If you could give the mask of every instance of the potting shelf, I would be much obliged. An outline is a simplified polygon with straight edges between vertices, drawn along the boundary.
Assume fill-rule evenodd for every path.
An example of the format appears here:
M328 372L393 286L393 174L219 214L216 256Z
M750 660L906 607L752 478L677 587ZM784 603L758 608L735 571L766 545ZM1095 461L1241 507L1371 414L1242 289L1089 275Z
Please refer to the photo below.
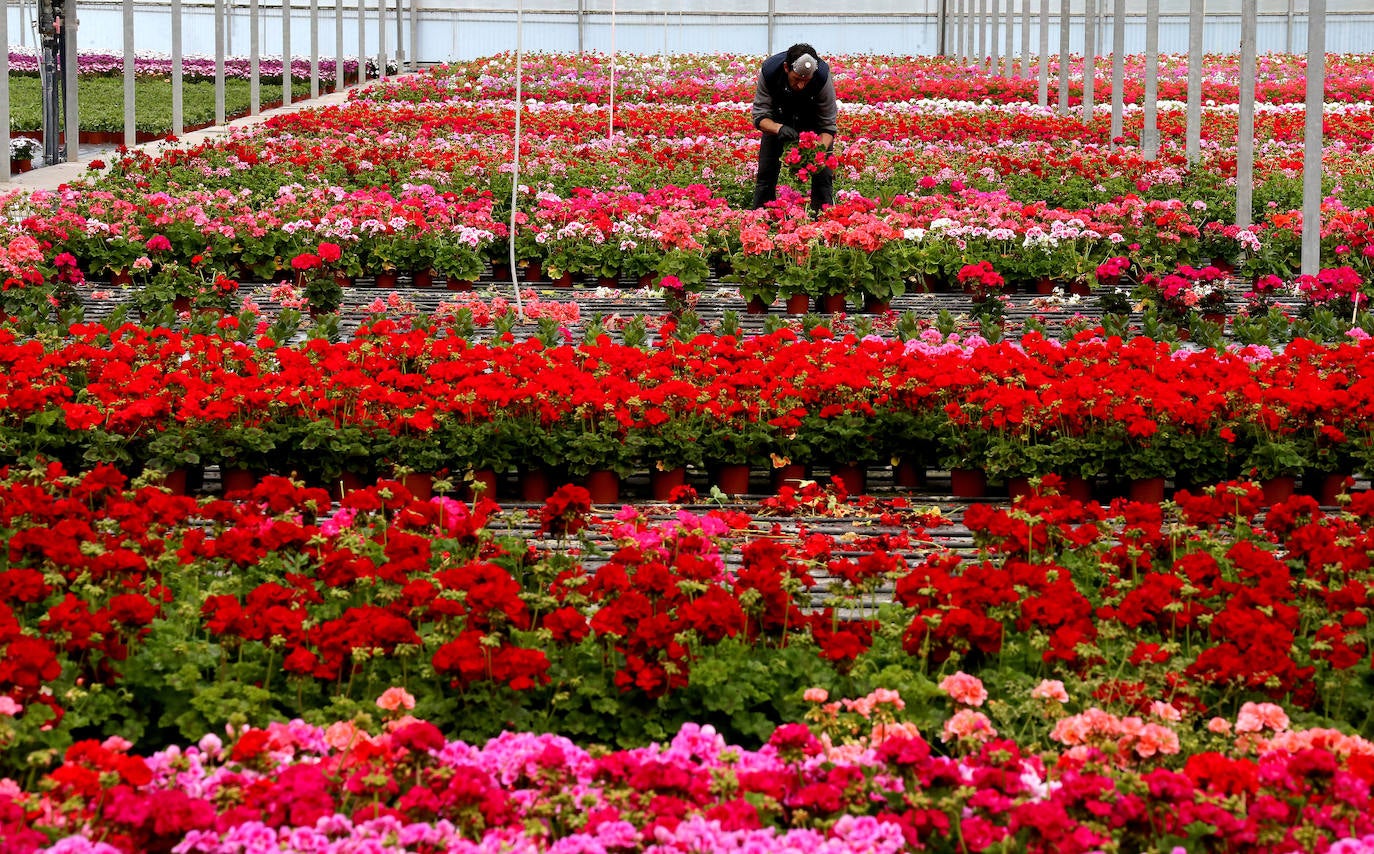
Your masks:
M771 321L797 326L818 321L838 331L867 331L891 337L898 317L909 312L921 320L933 321L947 311L964 331L978 331L971 298L966 293L908 293L890 300L890 312L869 315L851 303L838 319L812 310L811 316L786 313L782 299L775 301L766 314L751 314L733 284L714 279L701 288L693 308L702 331L718 331L727 312L734 312L740 332L747 335L763 334ZM587 326L599 318L616 327L639 315L649 321L650 340L656 335L658 323L670 316L666 302L659 294L627 280L615 289L590 286L559 287L547 282L521 283L522 294L532 292L543 302L577 303L580 318L557 323L579 342ZM370 278L362 278L346 289L339 315L339 335L349 339L364 320L374 315L365 310L368 305L394 293L409 310L433 316L444 307L502 299L513 308L515 299L511 283L486 276L469 291L450 291L443 287L417 288L404 276L397 288L377 289ZM1054 334L1072 322L1090 325L1100 322L1104 314L1096 296L1076 297L1019 293L1007 295L1004 329L1006 334L1017 334L1032 318ZM104 321L119 305L130 303L130 293L106 288L98 283L94 289L111 293L108 299L91 299L89 289L79 294L87 321ZM276 319L282 308L271 299L272 284L242 284L239 297L252 297L269 323ZM528 317L512 329L517 338L531 337L538 331L538 318ZM481 340L495 336L491 324L477 327L473 336ZM1143 316L1137 311L1129 315L1132 327L1139 329ZM1229 316L1244 304L1236 298L1226 308ZM400 318L407 312L391 309L386 316ZM313 325L308 315L302 318L303 329ZM137 312L130 307L130 319L137 319ZM1297 306L1281 304L1287 310L1296 311Z

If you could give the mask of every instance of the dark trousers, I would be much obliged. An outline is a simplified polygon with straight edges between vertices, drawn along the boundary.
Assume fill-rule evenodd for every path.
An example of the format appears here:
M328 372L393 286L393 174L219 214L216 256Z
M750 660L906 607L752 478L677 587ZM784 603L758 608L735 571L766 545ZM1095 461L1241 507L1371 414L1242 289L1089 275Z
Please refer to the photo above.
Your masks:
M776 199L777 182L780 171L784 146L775 134L764 133L761 139L758 161L758 171L752 205L755 210ZM813 210L819 211L824 205L833 204L833 174L830 168L822 168L811 177L810 205Z

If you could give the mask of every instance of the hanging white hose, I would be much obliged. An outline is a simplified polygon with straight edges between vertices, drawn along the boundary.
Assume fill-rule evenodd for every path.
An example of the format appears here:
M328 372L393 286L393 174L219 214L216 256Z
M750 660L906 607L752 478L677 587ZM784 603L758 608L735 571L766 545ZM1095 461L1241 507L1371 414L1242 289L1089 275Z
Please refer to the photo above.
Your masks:
M517 7L517 27L514 106L515 110L511 206L509 228L509 261L511 281L515 296L517 320L523 323L524 319L516 255L516 217L518 209L518 199L520 175L521 117L522 109L522 52L523 0L519 0Z
M616 51L616 1L612 0L611 13L610 39L611 43L610 58L610 84L609 105L608 142L612 138L614 129L615 91Z

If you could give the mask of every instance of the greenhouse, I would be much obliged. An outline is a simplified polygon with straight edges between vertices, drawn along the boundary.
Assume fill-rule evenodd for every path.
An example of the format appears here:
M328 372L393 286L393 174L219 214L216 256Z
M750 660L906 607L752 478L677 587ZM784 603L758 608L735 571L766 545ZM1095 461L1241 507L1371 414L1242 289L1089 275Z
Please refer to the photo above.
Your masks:
M6 854L579 852L1374 851L1374 312L1374 12L1352 0L917 0L823 4L815 0L575 0L28 2L7 3L0 262L0 851Z

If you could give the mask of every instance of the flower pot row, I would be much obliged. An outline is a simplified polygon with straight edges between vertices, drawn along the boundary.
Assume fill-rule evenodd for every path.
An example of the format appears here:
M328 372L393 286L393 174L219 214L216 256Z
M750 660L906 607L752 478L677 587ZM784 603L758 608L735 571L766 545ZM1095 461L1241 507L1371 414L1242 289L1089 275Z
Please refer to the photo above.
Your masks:
M630 496L662 502L674 501L688 494L682 491L693 483L733 496L774 494L786 487L798 488L806 481L836 479L848 494L864 494L868 489L869 467L855 463L815 467L791 463L769 469L756 469L746 464L719 464L700 471L684 467L656 468L648 473L647 488L636 487ZM587 488L595 504L618 503L627 493L629 479L609 470L598 470L574 477L538 465L522 467L506 476L488 469L478 469L461 478L445 477L457 486L456 495L470 501L478 491L489 498L530 503L544 502L563 482L574 482ZM307 478L308 485L324 488L335 502L376 483L377 476L368 472L348 470L324 480L318 477ZM220 469L220 493L228 497L250 491L270 472L228 464ZM204 489L204 473L200 467L179 467L163 475L160 484L176 495L194 494ZM436 494L435 484L440 476L430 472L407 472L397 477L413 495L425 501ZM892 482L897 488L916 489L926 485L925 470L905 459L892 467Z
M1140 503L1161 504L1172 492L1169 480L1163 477L1138 478L1119 483L1097 482L1078 475L1066 475L1061 478L1060 492L1078 501L1119 497ZM1353 479L1346 473L1314 472L1301 479L1289 476L1267 478L1259 481L1266 506L1277 504L1299 493L1311 496L1322 506L1337 506L1342 494L1348 493ZM949 493L957 498L980 499L993 494L985 472L979 469L954 469L949 472ZM1010 478L1005 485L1006 495L1013 500L1035 493L1034 479L1025 477Z

